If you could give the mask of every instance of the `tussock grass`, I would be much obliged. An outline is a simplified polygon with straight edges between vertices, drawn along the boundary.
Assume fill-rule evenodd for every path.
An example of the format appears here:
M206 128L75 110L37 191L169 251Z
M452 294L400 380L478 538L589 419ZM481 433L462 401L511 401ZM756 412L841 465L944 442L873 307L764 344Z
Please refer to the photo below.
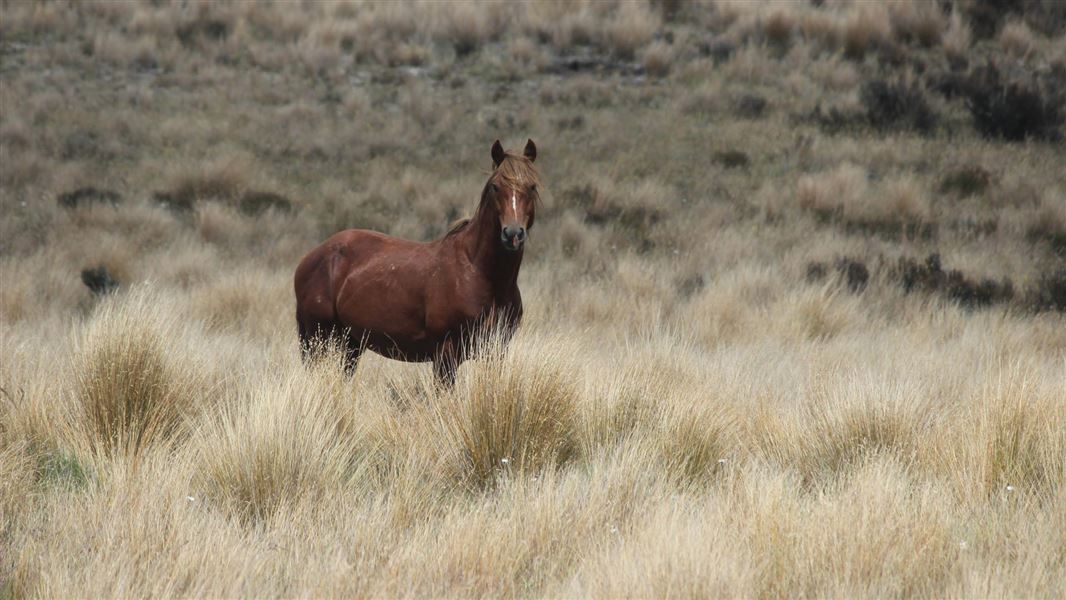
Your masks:
M1060 81L1064 49L1053 6L1031 1L1005 12L983 2L960 2L948 12L931 2L533 2L514 7L476 2L193 3L6 3L0 21L0 471L0 597L677 597L1063 597L1066 423L1063 240ZM516 147L534 137L546 188L521 271L524 323L508 344L493 336L460 369L454 390L436 388L429 365L397 363L366 352L353 379L343 378L336 349L312 366L301 363L293 320L292 269L309 248L340 229L359 226L426 241L471 211L488 169L491 140ZM120 287L97 297L80 275L103 267Z
M575 433L578 393L572 367L567 368L568 354L561 351L565 346L562 340L531 340L506 349L499 333L479 342L475 352L481 358L467 378L453 393L451 401L438 407L443 432L459 452L465 475L474 486L491 485L500 474L528 475L561 466L571 459L578 449Z
M267 380L223 410L209 423L200 426L196 442L197 464L201 465L200 479L206 498L221 505L226 512L245 522L262 522L300 505L359 484L361 478L370 476L379 450L340 403L336 378L320 372L313 381L299 373L283 379Z
M835 223L847 229L860 230L879 235L898 236L905 238L932 235L932 204L926 191L910 176L898 176L881 182L875 187L870 185L867 170L853 164L844 164L829 172L799 178L796 189L796 201L799 207L809 211L821 221Z
M1028 379L1026 373L1015 368L1004 379L991 382L983 395L988 400L974 416L976 436L980 442L976 449L979 481L985 492L992 495L1004 494L1008 485L1018 491L1048 498L1066 479L1066 460L1058 450L1066 440L1063 430L1058 426L1066 416L1063 405L1051 396L1062 389L1040 389L1037 382Z
M998 38L998 42L1008 54L1018 58L1027 58L1034 50L1036 43L1034 39L1034 34L1024 22L1016 21L1012 21L1005 24L1000 31Z
M197 411L207 392L195 361L179 360L179 338L183 332L158 304L165 302L142 288L130 296L102 302L75 344L73 365L74 401L73 427L90 452L102 454L124 454L135 456L151 446L162 444L179 433L183 420Z

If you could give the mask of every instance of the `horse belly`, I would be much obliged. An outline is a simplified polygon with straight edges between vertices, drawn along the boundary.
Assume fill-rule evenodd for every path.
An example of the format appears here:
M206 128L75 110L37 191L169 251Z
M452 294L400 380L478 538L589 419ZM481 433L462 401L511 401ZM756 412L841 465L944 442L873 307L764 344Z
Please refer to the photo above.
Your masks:
M361 341L365 348L385 357L408 362L425 362L433 360L438 348L438 342L427 340L398 339L385 335L378 331L364 331Z
M352 271L345 280L338 298L337 308L338 320L342 326L349 329L349 334L368 349L391 358L420 361L430 359L435 342L426 330L424 288L418 272L402 268L393 260L372 260Z

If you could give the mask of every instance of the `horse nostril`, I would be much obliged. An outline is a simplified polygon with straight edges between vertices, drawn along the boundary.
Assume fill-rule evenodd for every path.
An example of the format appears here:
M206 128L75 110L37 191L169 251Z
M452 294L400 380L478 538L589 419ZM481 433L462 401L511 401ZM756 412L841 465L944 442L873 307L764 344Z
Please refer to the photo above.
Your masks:
M526 229L523 227L504 227L501 232L502 241L509 245L516 244L514 245L521 244L526 239Z

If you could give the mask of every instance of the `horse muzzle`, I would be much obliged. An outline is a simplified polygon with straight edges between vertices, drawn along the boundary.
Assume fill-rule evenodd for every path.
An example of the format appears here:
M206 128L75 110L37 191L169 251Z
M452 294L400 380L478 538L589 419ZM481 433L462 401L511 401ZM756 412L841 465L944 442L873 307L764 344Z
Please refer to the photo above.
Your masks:
M526 228L519 226L504 226L501 232L501 240L505 248L510 251L518 251L523 247L526 236Z

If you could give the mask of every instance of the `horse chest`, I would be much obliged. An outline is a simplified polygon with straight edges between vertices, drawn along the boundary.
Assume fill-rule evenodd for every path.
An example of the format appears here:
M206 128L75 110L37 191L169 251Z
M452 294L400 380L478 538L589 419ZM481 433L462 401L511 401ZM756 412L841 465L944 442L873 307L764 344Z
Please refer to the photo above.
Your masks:
M456 278L457 285L429 300L427 304L427 325L430 330L441 333L452 333L456 330L469 328L482 320L488 315L510 304L510 294L501 296L491 283L478 277Z

